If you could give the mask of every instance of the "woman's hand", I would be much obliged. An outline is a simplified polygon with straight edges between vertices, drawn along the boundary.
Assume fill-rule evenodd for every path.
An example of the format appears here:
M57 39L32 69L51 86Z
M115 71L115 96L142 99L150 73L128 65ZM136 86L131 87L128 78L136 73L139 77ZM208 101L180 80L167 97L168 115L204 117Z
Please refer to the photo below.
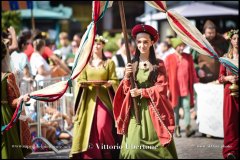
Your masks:
M236 83L238 80L238 76L232 75L228 76L225 77L226 81L228 81L232 83Z
M133 72L132 65L131 63L128 63L125 69L125 77L128 78L129 78L132 72Z
M26 102L28 102L30 99L30 95L29 94L25 94L23 97L23 101Z
M10 53L14 50L18 49L18 45L17 36L15 30L11 25L7 30L8 30L9 34L8 40L9 38L11 42L10 41L9 52L10 50L9 54Z
M135 88L130 90L131 97L136 97L141 95L142 89L139 89Z
M88 85L85 83L80 83L80 87L86 88L90 85Z
M112 86L112 82L109 80L108 79L107 83L106 83L103 85L107 88Z
M19 102L21 99L25 102L28 102L30 99L30 95L28 94L24 94L26 95L23 95L19 97Z

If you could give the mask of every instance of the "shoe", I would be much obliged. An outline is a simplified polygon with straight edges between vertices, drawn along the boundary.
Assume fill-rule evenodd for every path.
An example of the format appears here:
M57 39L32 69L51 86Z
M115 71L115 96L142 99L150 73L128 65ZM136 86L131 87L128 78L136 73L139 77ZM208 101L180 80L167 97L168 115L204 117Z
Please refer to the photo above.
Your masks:
M236 159L236 156L234 154L230 153L228 154L226 159Z
M180 138L181 137L180 130L180 126L176 126L175 129L175 137Z
M208 134L205 136L208 138L212 138L212 136Z
M55 145L56 148L61 149L66 145L60 140L58 140Z
M190 130L191 126L189 125L188 125L185 130L186 132L186 137L190 137L195 134L195 131L194 130Z

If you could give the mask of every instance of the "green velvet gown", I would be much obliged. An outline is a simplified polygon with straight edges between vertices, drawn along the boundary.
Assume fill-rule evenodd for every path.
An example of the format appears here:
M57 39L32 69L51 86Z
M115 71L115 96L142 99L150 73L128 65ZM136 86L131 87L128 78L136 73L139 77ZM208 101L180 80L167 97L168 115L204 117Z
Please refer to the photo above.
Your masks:
M136 122L136 118L135 120L133 109L131 109L130 120L127 134L123 136L122 144L121 148L120 157L122 159L172 159L177 159L177 154L174 142L173 140L167 147L162 147L160 144L159 139L156 132L152 122L150 114L148 108L148 99L144 98L140 99L140 97L138 100L138 104L140 112L139 117L140 115L141 125L137 125ZM149 70L147 70L139 69L138 73L137 74L138 88L146 88L150 87L150 83L147 79L149 74Z
M4 159L23 159L24 157L24 155L21 146L19 133L19 121L17 121L12 128L7 131L4 131L1 136L1 158ZM7 76L3 76L1 82L1 126L7 125L10 121L13 115L14 111L10 106L8 102L7 93Z
M73 157L73 154L78 154L87 151L89 146L89 142L94 115L96 107L96 105L97 97L101 101L109 112L113 120L112 105L111 99L109 96L108 90L102 86L100 87L88 86L90 87L79 89L83 92L77 91L77 96L81 96L79 102L76 102L77 108L74 121L74 128L73 135L72 146L70 154L70 157ZM112 84L113 89L116 90L119 83L115 70L115 65L113 61L111 60L107 60L106 65L98 68L93 67L88 64L84 69L80 75L78 79L78 82L98 80L106 81L110 80Z

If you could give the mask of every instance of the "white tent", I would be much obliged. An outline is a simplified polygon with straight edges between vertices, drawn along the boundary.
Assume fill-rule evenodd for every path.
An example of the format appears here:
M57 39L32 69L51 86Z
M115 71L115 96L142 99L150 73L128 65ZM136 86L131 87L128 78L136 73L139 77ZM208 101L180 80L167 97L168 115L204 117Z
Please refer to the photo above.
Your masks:
M170 9L171 10L173 10L185 17L198 17L215 16L234 15L238 15L239 13L240 12L236 9L228 8L220 6L218 6L210 4L195 2L190 2L190 3L175 7ZM136 18L136 20L142 22L158 20L166 19L166 14L161 12L157 12L159 13L151 14L147 14Z

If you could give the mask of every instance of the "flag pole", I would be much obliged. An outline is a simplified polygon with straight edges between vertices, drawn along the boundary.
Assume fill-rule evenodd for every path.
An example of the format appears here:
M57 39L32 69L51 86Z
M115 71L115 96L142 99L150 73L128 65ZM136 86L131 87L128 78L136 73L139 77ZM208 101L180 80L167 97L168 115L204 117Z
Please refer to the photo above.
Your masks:
M35 22L33 14L33 5L31 8L31 18L32 30L34 34L35 31Z
M118 1L120 14L122 28L124 36L125 44L126 51L127 57L127 62L130 63L131 63L130 51L129 48L128 43L128 39L126 27L125 13L124 10L123 1ZM137 100L136 98L132 98L133 102L134 110L136 121L137 124L140 124L139 113L138 111ZM133 74L130 75L130 80L132 88L135 88L135 82L134 84Z

